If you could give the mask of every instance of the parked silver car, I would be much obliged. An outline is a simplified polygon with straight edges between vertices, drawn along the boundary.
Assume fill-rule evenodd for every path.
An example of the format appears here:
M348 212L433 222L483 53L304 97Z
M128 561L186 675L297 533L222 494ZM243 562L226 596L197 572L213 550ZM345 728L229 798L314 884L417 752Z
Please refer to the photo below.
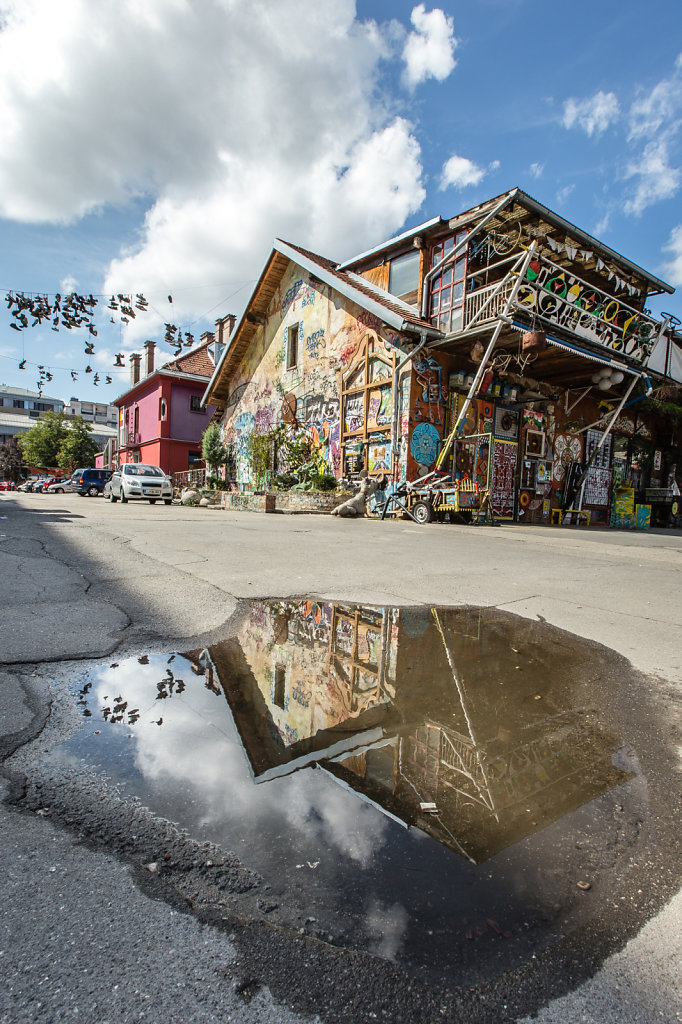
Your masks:
M121 465L114 473L109 482L108 491L108 498L111 503L115 503L120 498L123 504L130 500L148 500L152 505L158 500L163 500L166 505L171 505L173 496L173 490L170 478L157 466L139 463Z
M73 485L75 474L71 477L65 478L48 486L45 493L54 494L59 494L72 491L74 489Z

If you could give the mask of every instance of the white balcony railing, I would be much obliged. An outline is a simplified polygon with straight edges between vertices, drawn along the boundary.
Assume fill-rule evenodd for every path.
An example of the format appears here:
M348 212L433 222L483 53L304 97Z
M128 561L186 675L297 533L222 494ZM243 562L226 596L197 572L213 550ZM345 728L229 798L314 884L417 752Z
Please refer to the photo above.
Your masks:
M559 328L585 340L598 343L615 354L627 356L644 364L665 327L665 322L657 321L646 313L585 281L566 269L543 257L536 257L530 265L517 293L513 308L543 322L546 329ZM510 271L502 281L468 293L465 298L462 332L493 321L502 313L516 281L516 275Z
M496 319L503 310L513 286L513 280L510 276L501 289L498 283L470 292L466 297L464 315L464 330L468 329L487 320Z

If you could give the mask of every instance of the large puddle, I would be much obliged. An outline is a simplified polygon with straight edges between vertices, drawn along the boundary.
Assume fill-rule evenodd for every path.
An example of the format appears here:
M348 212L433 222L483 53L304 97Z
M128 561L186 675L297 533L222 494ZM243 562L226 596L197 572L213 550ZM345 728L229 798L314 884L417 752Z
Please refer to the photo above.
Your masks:
M205 650L145 656L93 668L78 682L85 726L57 755L97 763L129 793L202 840L215 841L261 873L269 888L260 894L260 907L272 920L331 942L474 983L520 962L589 919L614 898L644 839L648 791L634 750L609 726L608 654L548 626L493 609L364 607L313 601L248 603L234 639Z

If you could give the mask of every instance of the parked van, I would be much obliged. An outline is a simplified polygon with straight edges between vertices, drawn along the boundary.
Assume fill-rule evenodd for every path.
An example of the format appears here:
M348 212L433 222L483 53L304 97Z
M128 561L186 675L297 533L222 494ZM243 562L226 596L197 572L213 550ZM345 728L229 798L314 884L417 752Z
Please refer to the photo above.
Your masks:
M82 496L96 496L102 493L106 484L112 476L113 470L103 469L88 468L79 471L71 478L71 489L75 491Z

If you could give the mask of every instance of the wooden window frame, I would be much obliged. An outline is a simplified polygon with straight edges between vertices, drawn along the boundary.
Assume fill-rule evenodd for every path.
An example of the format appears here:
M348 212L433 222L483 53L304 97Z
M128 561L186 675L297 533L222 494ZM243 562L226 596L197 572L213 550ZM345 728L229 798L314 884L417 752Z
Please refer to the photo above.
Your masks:
M363 467L370 476L380 475L384 470L369 471L368 462L370 438L383 437L390 445L392 432L390 424L385 427L369 427L369 404L370 394L383 386L388 386L391 390L392 401L391 408L391 417L395 414L394 404L397 398L393 392L393 377L397 360L395 351L389 351L375 331L367 331L363 336L354 358L341 377L340 400L340 408L341 466L345 476L346 448L349 444L357 445L359 441L363 449ZM363 420L360 428L350 431L345 429L346 417L346 401L349 395L362 394ZM387 377L376 380L370 380L370 364L375 357L384 363L389 371ZM364 383L354 383L353 379L361 367L364 367ZM396 452L391 450L391 472L395 466Z
M288 326L286 330L286 370L296 369L298 365L300 332L299 327L299 322Z

